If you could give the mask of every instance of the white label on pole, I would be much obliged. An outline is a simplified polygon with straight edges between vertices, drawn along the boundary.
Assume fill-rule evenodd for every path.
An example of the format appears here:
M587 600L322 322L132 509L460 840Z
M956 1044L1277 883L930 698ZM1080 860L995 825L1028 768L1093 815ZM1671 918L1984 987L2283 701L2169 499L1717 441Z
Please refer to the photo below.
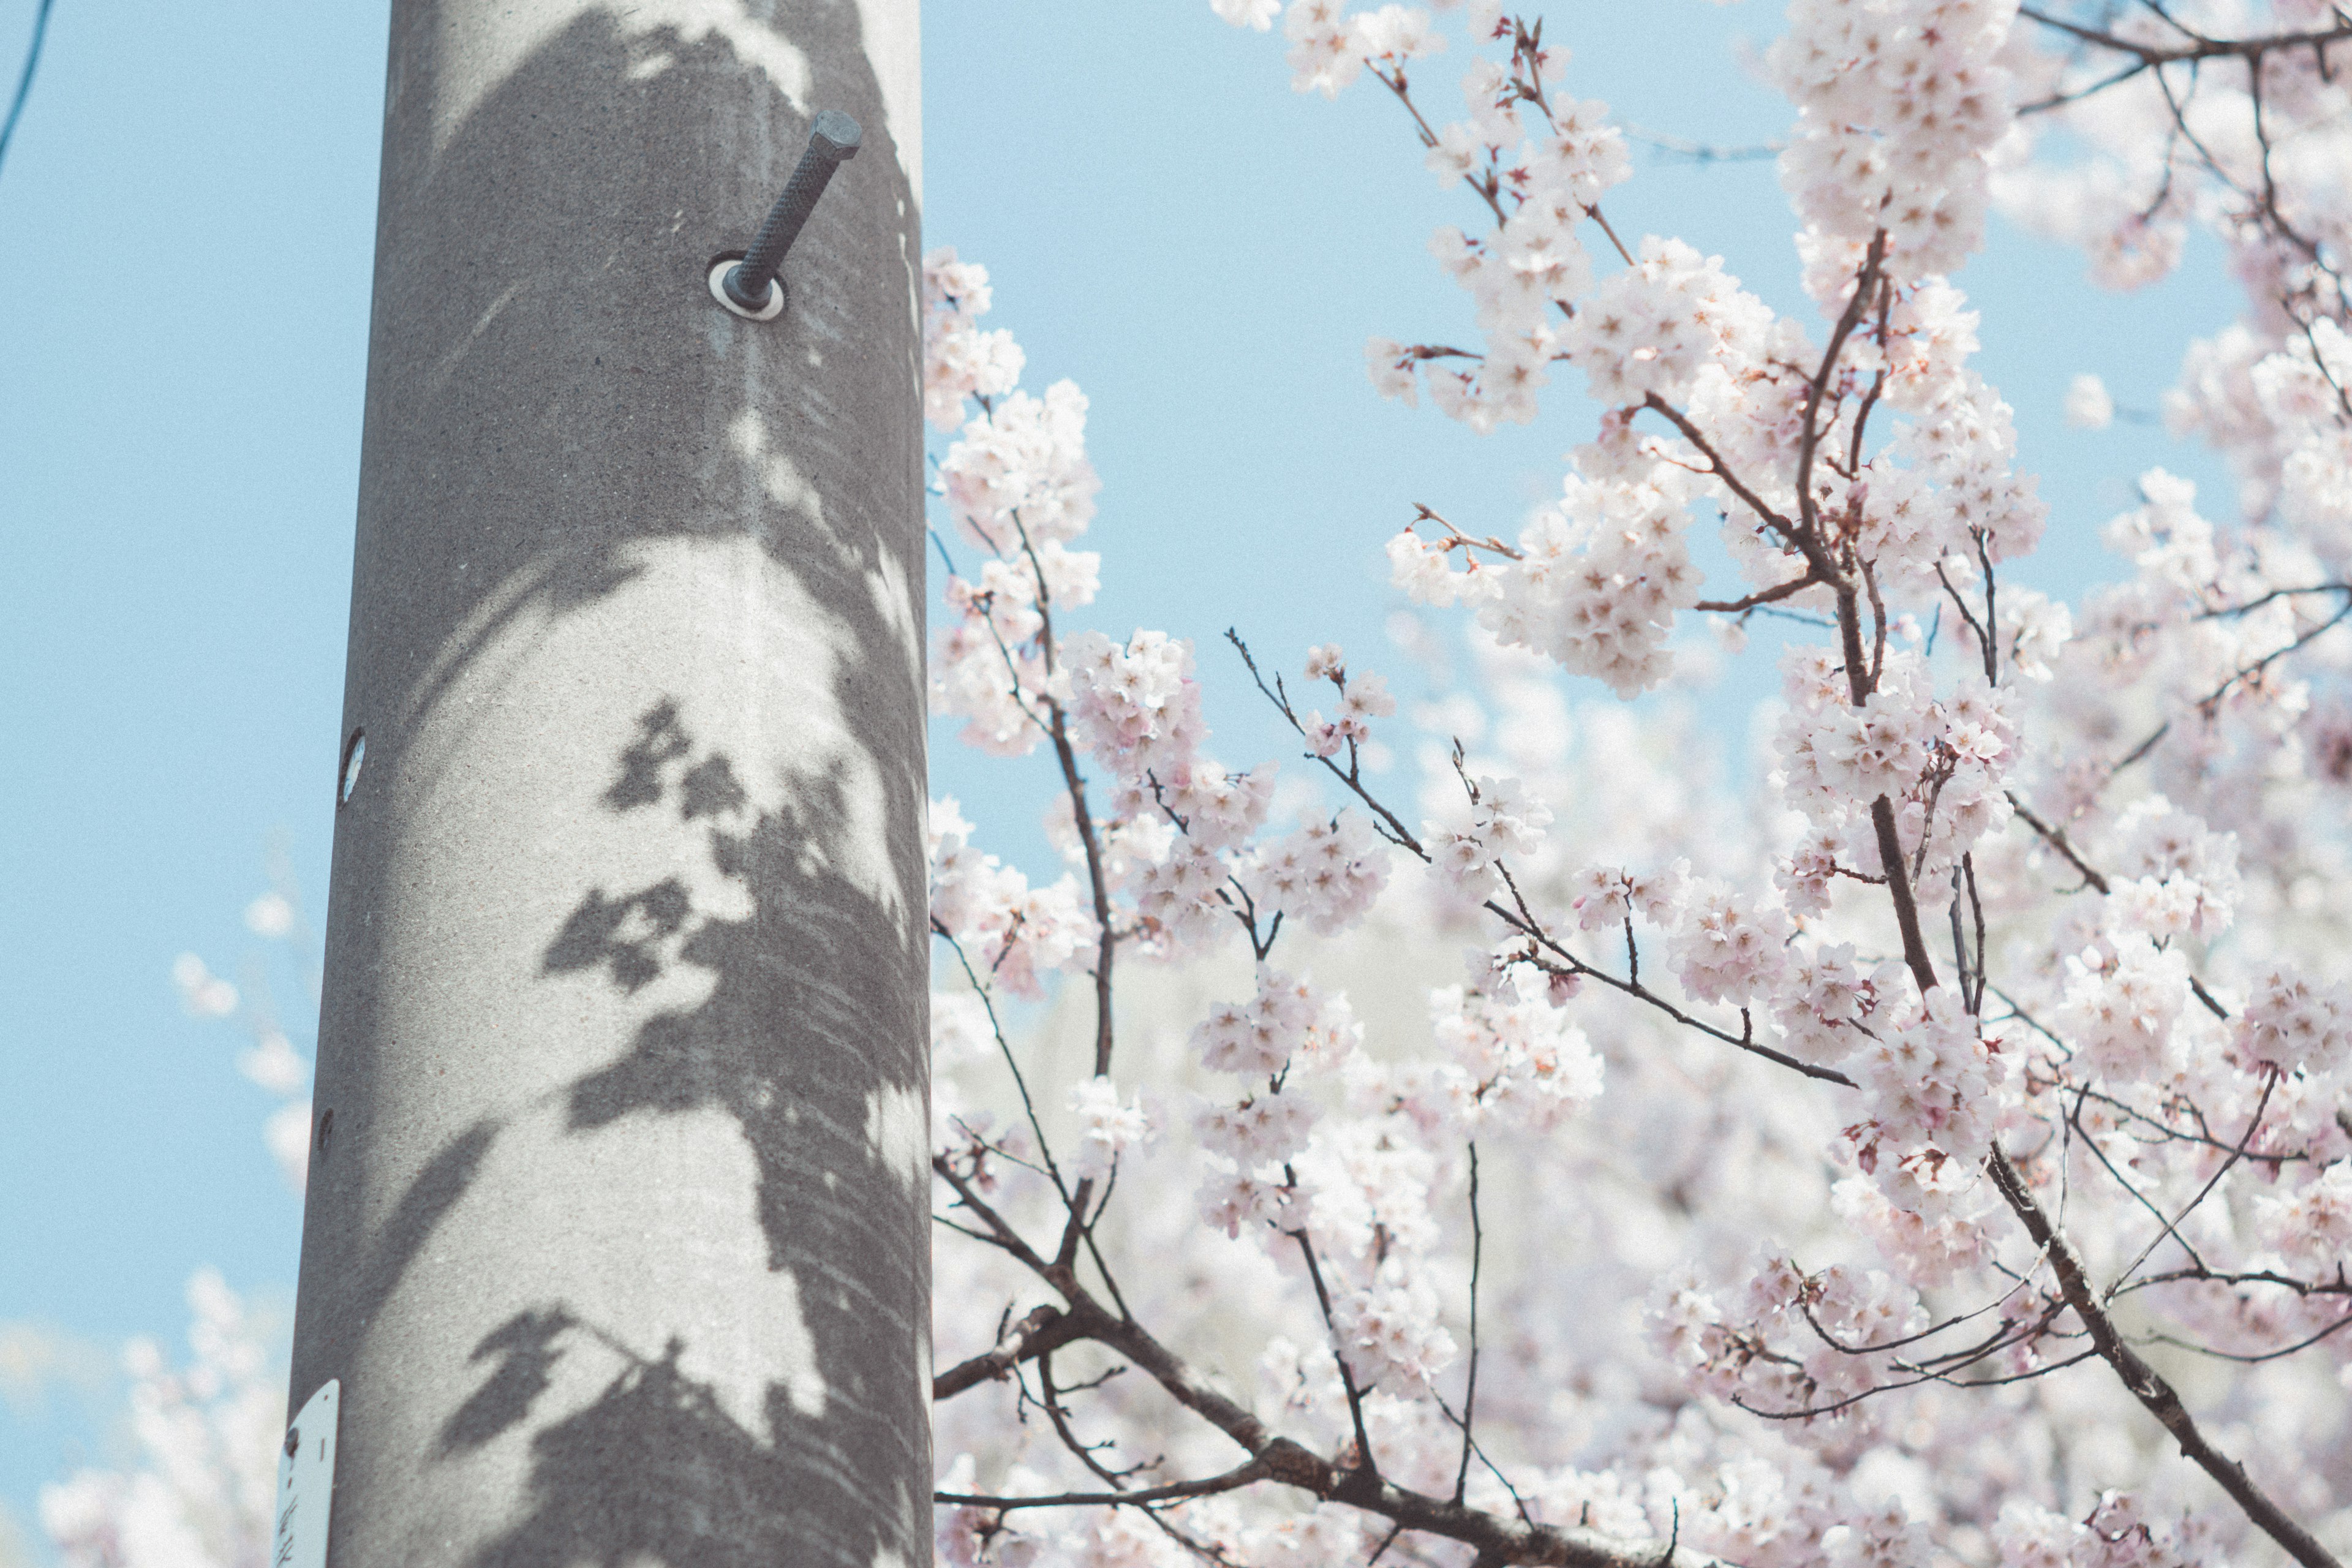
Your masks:
M289 1430L282 1447L276 1499L271 1568L325 1568L339 1411L340 1380L330 1380L310 1397Z

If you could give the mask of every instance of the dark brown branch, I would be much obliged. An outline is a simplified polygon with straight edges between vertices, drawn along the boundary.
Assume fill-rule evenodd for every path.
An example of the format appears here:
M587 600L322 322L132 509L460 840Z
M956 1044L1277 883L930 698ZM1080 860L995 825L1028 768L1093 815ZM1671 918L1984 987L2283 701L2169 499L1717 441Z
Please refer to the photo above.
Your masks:
M1426 862L1430 858L1417 838L1393 812L1372 796L1361 783L1360 775L1351 769L1342 769L1328 757L1314 757L1381 821L1391 842ZM1225 637L1240 654L1258 689L1303 738L1305 730L1287 697L1267 685L1248 647L1235 629L1229 627Z
M1013 1366L1083 1337L1076 1321L1051 1305L1041 1305L1012 1324L992 1350L965 1361L934 1377L932 1396L935 1402L946 1400L982 1383L1004 1379Z
M1098 930L1097 960L1093 971L1097 1019L1093 1077L1108 1074L1113 1049L1112 975L1116 944L1115 922L1099 842L1087 803L1085 777L1079 768L1062 704L1049 697L1045 700L1051 720L1048 729L1087 868L1091 900ZM1016 510L1012 518L1037 587L1035 605L1040 619L1039 641L1047 675L1055 673L1055 646L1046 574ZM1087 1213L1093 1191L1092 1179L1082 1179L1069 1200L1068 1217L1058 1250L1064 1263L1073 1259L1087 1227Z
M1460 1425L1464 1438L1452 1500L1459 1505L1465 1499L1469 1465L1475 1447L1475 1426L1479 1351L1478 1300L1483 1253L1483 1229L1478 1201L1478 1159L1475 1141L1467 1143L1468 1178L1468 1205L1473 1240L1468 1306L1469 1352L1465 1398Z
M2328 31L2280 34L2256 38L2210 38L2191 35L2189 45L2169 48L2136 42L2100 29L2063 20L2030 6L2021 6L2019 16L2084 42L2133 58L2149 66L2227 58L2258 60L2266 53L2352 42L2352 27L2342 24Z
M1248 1409L1210 1386L1139 1324L1104 1310L1068 1267L1045 1260L940 1157L933 1163L1000 1245L1065 1298L1068 1341L1101 1343L1151 1378L1178 1403L1211 1423L1251 1457L1245 1464L1215 1482L1247 1471L1388 1519L1396 1525L1463 1542L1495 1563L1547 1564L1558 1568L1660 1568L1664 1542L1631 1541L1583 1528L1553 1528L1502 1519L1479 1510L1397 1487L1365 1468L1344 1468L1286 1437L1275 1436ZM1000 1500L970 1494L940 1494L936 1500L966 1507L1078 1505L1080 1498L1107 1507L1158 1500L1139 1492L1066 1495L1067 1500ZM1703 1553L1676 1552L1676 1568L1731 1568Z
M2179 1226L2200 1206L2234 1166L2246 1155L2266 1113L2267 1107L2284 1073L2273 1064L2265 1070L2263 1089L2244 1134L2236 1146L2179 1214L2163 1222L2162 1228L2118 1276L2116 1284L2109 1287L2105 1296L2112 1300L2117 1290L2168 1237L2178 1240L2193 1262L2202 1265L2194 1248L2179 1233Z
M1349 1364L1333 1309L1332 1302L1309 1237L1303 1229L1289 1233L1299 1247L1330 1342L1330 1347L1350 1414L1359 1467L1377 1474L1377 1465L1363 1413L1361 1393Z
M995 1012L992 994L977 975L958 938L936 920L932 921L932 933L944 941L958 959L990 1022L992 1037L1013 1078L1033 1134L1036 1137L1045 1171L1074 1218L1080 1211L1053 1158L1028 1085Z
M1126 1479L1146 1466L1132 1467L1123 1471L1114 1471L1096 1458L1096 1449L1109 1444L1088 1446L1078 1437L1069 1420L1069 1414L1053 1377L1051 1352L1039 1354L1036 1363L1041 1397L1038 1401L1066 1447L1097 1478L1115 1489L1125 1490Z
M1770 507L1727 466L1692 421L1656 393L1648 394L1643 405L1662 414L1709 461L1711 473L1721 479L1740 500L1791 548L1799 548L1800 532L1795 524ZM1825 553L1817 560L1811 552L1802 552L1812 574L1828 582L1837 575Z
M1751 1028L1738 1036L1686 1013L1641 983L1630 918L1626 921L1628 974L1622 979L1581 959L1555 939L1530 910L1507 867L1496 866L1517 908L1508 910L1490 898L1481 906L1558 960L1559 965L1538 957L1530 959L1548 973L1560 972L1591 978L1655 1009L1676 1023L1812 1079L1850 1088L1857 1087L1853 1079L1836 1069L1810 1064L1753 1040Z
M2006 796L2016 816L2053 848L2084 877L2087 884L2103 895L2112 891L2107 879L2086 861L2071 843L2064 830L2045 823L2031 810L2012 790Z
M1223 1493L1268 1479L1271 1472L1263 1462L1255 1460L1218 1476L1137 1490L1013 1497L934 1492L935 1504L984 1508L1000 1512L1021 1509L1046 1507L1128 1506L1146 1507Z
M2186 1282L2212 1283L2236 1288L2250 1285L2271 1285L2293 1291L2301 1298L2317 1295L2352 1295L2352 1280L2316 1281L2301 1279L2272 1270L2219 1271L2201 1266L2193 1266L2144 1277L2115 1291L2117 1296L2169 1284Z
M1700 601L1693 606L1698 611L1716 613L1741 613L1785 599L1822 584L1822 579L1810 572L1804 575L1748 595L1736 601Z
M2251 1479L2242 1466L2224 1456L2206 1438L2171 1385L2125 1341L2106 1311L2081 1258L2070 1241L2054 1227L2006 1152L1996 1147L1986 1166L1997 1190L2051 1261L2067 1301L2083 1322L2100 1357L2109 1364L2125 1386L2174 1438L2183 1455L2202 1468L2260 1529L2305 1568L2342 1568L2336 1558Z
M2259 1364L2293 1355L2334 1335L2347 1326L2352 1326L2352 1312L2347 1312L2329 1324L2301 1340L2261 1352L2235 1352L2223 1351L2162 1333L2150 1335L2157 1342L2196 1354L2242 1364Z

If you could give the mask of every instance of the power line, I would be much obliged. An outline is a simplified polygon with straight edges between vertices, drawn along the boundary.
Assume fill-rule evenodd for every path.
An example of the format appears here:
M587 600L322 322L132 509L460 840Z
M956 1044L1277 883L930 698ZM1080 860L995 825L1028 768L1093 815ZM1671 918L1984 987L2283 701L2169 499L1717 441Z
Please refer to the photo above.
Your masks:
M0 123L0 164L5 164L5 154L26 105L40 55L52 6L54 0L40 0L26 56L5 123Z

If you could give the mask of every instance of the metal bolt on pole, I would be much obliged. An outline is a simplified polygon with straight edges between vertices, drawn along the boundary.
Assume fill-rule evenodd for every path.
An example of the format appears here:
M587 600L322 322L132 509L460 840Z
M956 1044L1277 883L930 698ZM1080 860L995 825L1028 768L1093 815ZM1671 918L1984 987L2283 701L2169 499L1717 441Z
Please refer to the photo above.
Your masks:
M838 167L856 155L863 134L855 118L830 109L817 114L802 157L741 261L727 268L720 279L726 300L741 313L761 318L780 312L787 294L778 269Z
M927 983L919 300L919 90L917 0L743 7L699 30L583 0L394 0L344 713L333 754L335 836L290 1403L303 1438L281 1484L293 1514L288 1566L337 1568L536 1568L583 1563L856 1568L929 1562L930 1548ZM782 298L761 276L799 236L791 317L758 325L704 299L719 215L758 210L814 118L810 152L744 264L747 292ZM593 265L577 262L589 214L598 222ZM827 222L800 229L830 179Z

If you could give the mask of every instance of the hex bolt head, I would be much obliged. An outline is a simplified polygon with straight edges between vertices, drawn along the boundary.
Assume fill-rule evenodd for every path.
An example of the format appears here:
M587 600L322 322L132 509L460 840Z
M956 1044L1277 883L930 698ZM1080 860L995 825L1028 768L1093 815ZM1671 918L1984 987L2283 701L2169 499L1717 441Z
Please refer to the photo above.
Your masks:
M758 320L771 320L783 309L784 290L777 271L837 167L856 155L862 142L862 131L855 118L835 110L824 110L814 118L806 148L788 182L740 261L726 268L718 280L721 301L740 315Z

